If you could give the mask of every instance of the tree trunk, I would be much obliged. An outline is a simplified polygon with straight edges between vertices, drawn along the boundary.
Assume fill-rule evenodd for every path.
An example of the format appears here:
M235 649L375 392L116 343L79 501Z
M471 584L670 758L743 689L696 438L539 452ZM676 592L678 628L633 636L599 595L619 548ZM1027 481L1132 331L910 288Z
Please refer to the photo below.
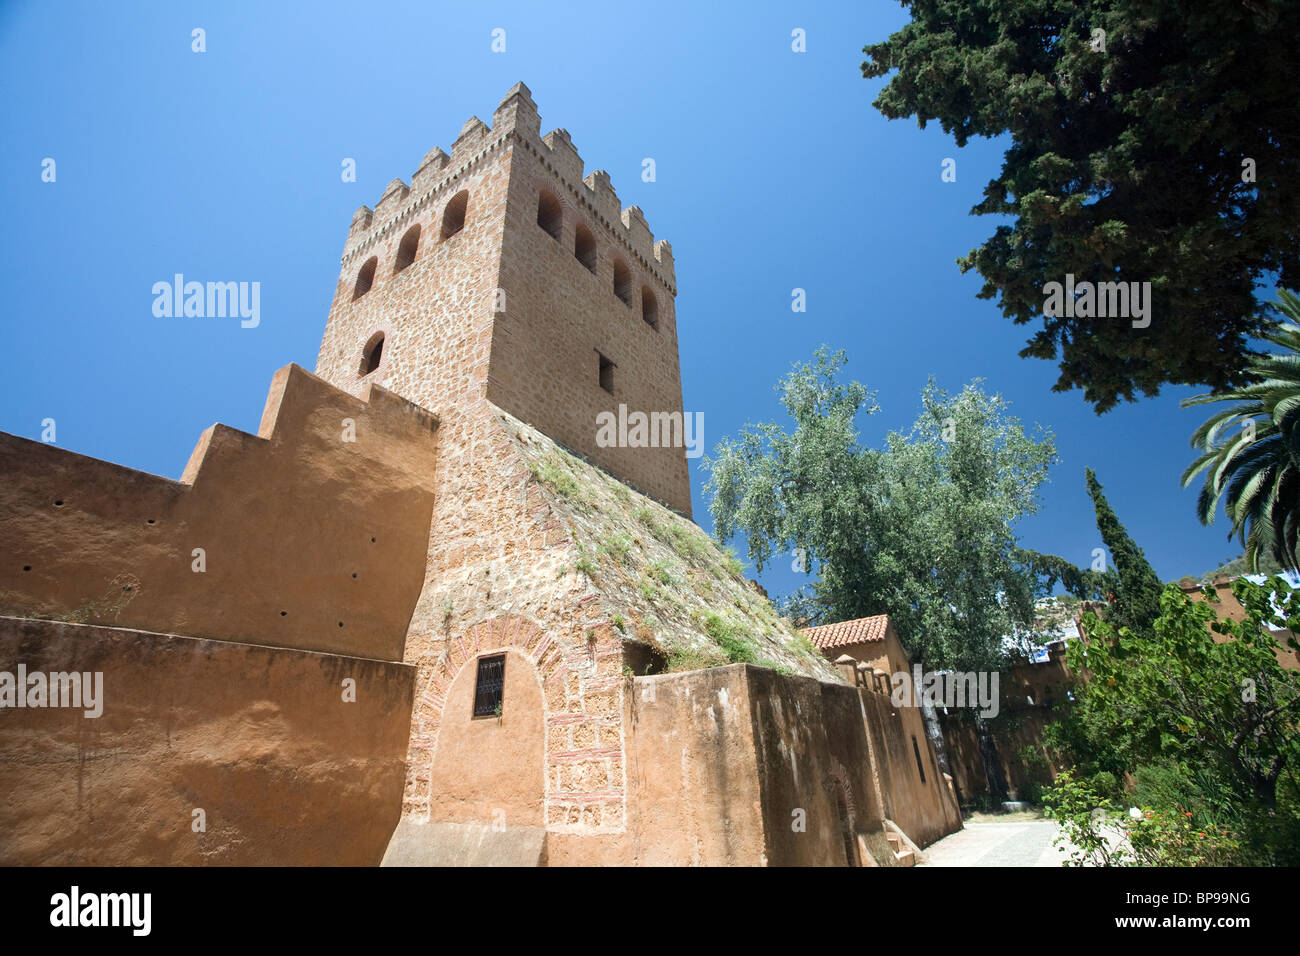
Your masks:
M985 719L976 711L973 716L980 752L983 760L991 805L995 807L1008 799L1008 785L997 752L994 740Z
M921 708L926 735L934 749L941 772L952 775L948 757L941 723L933 705L923 702Z

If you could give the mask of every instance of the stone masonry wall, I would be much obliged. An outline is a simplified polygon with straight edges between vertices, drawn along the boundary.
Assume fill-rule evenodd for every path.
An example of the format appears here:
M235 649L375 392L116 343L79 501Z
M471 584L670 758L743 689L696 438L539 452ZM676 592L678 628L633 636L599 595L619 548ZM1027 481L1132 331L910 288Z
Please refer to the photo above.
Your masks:
M598 412L658 412L681 416L682 400L673 286L658 275L621 236L627 229L608 226L581 180L565 181L544 151L525 141L513 150L500 279L509 307L499 319L493 336L488 389L489 400L654 498L689 516L691 509L688 469L683 447L601 447L596 443ZM539 197L545 193L556 200L560 209L557 240L537 223ZM594 236L597 260L594 274L575 257L575 233L580 225ZM631 304L615 295L615 262L628 269ZM613 363L611 392L602 388L599 373L601 355ZM632 206L626 220L649 235L639 210ZM653 326L642 316L644 296L654 299ZM600 190L608 182L594 173L589 179ZM581 176L581 159L573 176ZM655 435L657 445L667 436Z
M316 369L318 375L354 393L371 380L448 415L448 406L483 397L576 450L648 494L689 515L691 505L687 464L682 447L602 448L596 442L596 414L625 404L629 411L682 413L674 304L675 284L671 249L666 241L655 242L638 207L621 210L607 175L599 170L582 179L582 162L563 129L540 138L538 110L521 83L509 92L495 113L493 128L471 117L447 156L438 148L428 153L409 185L393 180L373 210L363 207L354 216ZM561 236L557 241L537 224L539 192L550 192L562 206ZM593 276L574 256L574 237L579 220L593 232L598 272ZM463 230L448 237L442 235L447 209L459 195L469 194ZM630 270L631 306L614 295L614 260ZM419 238L413 263L396 272L401 241L418 225ZM382 332L385 340L379 367L362 375L363 351ZM613 395L600 387L598 351L615 363ZM372 259L376 262L373 285L358 298L357 277ZM642 319L643 294L654 300L657 328Z

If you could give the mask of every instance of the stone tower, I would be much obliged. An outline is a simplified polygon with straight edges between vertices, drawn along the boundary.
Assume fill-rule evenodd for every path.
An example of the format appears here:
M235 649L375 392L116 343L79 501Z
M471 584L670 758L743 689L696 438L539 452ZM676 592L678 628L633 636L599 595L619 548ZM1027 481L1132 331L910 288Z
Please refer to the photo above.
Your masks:
M437 147L426 155L408 185L394 178L373 210L364 206L354 215L342 258L340 274L315 373L340 388L358 395L367 384L375 382L446 418L450 408L484 399L595 463L634 488L689 516L691 507L687 464L682 447L601 447L597 440L597 414L619 410L682 415L682 402L674 303L676 289L672 253L668 241L655 242L639 207L622 208L605 171L583 175L583 162L564 129L539 136L539 113L523 83L511 89L494 113L492 128L471 117L447 154Z
M853 686L746 581L743 568L692 522L682 447L601 447L600 412L681 413L672 256L634 207L622 211L604 173L588 175L563 130L539 138L537 111L522 84L496 110L493 129L472 118L447 154L430 152L408 186L394 180L376 206L354 216L315 375L291 364L275 374L256 436L216 424L203 433L179 482L0 433L0 591L0 675L29 672L104 675L103 714L31 704L0 718L0 863L98 865L212 863L798 864L896 860L881 826L888 820L925 839L960 826L960 812L930 753L929 786L917 747L929 747L915 711L893 712L888 697ZM215 824L198 834L189 827L197 803ZM807 830L791 828L793 810L806 816Z

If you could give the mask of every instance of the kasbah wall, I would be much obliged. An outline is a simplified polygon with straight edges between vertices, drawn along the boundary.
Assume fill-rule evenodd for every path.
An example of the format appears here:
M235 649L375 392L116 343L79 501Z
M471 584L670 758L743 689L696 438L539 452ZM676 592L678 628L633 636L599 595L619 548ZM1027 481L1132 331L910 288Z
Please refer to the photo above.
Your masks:
M910 750L876 696L848 685L824 662L792 653L794 633L776 622L761 639L781 671L745 663L668 674L647 626L631 634L616 610L634 599L597 574L575 572L599 543L582 537L595 517L539 476L539 461L572 451L579 480L616 485L613 497L652 525L708 541L691 522L688 472L681 448L599 448L594 422L599 410L681 411L672 251L654 240L638 208L622 210L604 172L582 176L582 162L562 129L541 137L536 106L519 83L486 124L471 118L447 155L431 151L407 185L395 179L375 207L354 216L314 376L293 365L277 374L258 437L214 425L177 483L9 436L0 436L1 488L0 671L101 669L107 698L100 724L72 709L0 709L0 863L433 863L898 865L900 840L926 843L961 826L950 790L916 809ZM479 659L505 656L501 712L472 717ZM759 600L740 580L706 584L748 606ZM914 819L913 834L886 836L889 815ZM726 561L711 544L694 545L707 561ZM194 572L195 547L204 547L209 571ZM678 586L699 599L705 585L694 579ZM192 810L202 807L209 827L196 832ZM602 388L601 355L614 365Z

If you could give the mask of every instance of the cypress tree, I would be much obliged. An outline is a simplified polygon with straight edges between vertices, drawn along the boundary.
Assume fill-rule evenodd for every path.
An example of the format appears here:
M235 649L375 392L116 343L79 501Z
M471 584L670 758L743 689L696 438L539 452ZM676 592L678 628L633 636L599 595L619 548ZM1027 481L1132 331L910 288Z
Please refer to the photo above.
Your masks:
M1094 504L1097 526L1112 560L1114 572L1110 577L1112 588L1110 599L1111 621L1117 628L1126 626L1135 631L1151 634L1155 620L1160 614L1160 597L1162 585L1157 575L1146 559L1143 551L1130 536L1109 504L1093 471L1086 469L1087 488Z

